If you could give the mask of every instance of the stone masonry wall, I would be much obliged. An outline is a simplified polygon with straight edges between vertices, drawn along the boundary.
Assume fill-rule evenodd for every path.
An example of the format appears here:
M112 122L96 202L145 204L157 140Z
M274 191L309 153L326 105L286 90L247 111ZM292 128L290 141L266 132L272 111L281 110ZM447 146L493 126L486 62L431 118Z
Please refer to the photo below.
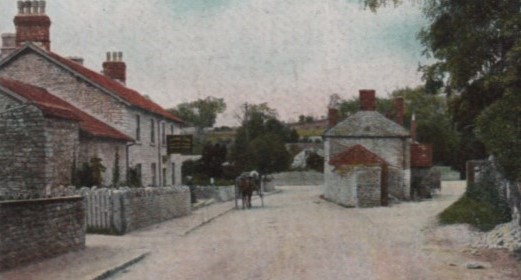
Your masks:
M114 192L114 201L118 201L121 205L115 205L115 208L122 209L121 222L115 221L117 231L123 233L128 232L155 224L178 217L184 216L191 213L190 193L188 187L169 187L165 188L132 189ZM122 225L117 225L119 223Z
M106 169L102 176L102 186L111 186L113 182L113 177L116 159L116 151L119 155L119 183L126 182L126 148L125 143L107 140L97 139L87 139L83 138L81 141L79 151L77 163L77 167L81 168L82 164L90 162L91 158L96 157L100 158L103 161L101 162Z
M78 123L69 121L54 119L46 119L46 124L45 133L46 137L45 146L46 162L45 167L46 171L47 185L54 187L62 185L70 185L72 182L71 174L72 176L73 165L76 157L79 140L79 132Z
M358 207L376 207L382 205L381 200L381 177L382 167L357 167L357 185Z
M512 212L512 223L519 229L521 226L521 182L512 182L505 179L500 173L497 167L492 160L472 160L467 162L466 170L467 172L467 184L476 183L483 181L491 180L491 178L487 178L487 175L491 170L494 175L493 179L499 187L501 193L504 192Z
M83 199L79 197L0 202L0 270L10 269L30 262L44 259L75 250L83 249L85 245L85 212Z
M46 121L39 109L33 106L25 106L8 112L0 114L0 192L19 191L23 190L30 191L42 191L47 184L48 179L46 175L45 168L46 155L45 150L46 137L45 128ZM13 106L20 106L20 104L13 104Z

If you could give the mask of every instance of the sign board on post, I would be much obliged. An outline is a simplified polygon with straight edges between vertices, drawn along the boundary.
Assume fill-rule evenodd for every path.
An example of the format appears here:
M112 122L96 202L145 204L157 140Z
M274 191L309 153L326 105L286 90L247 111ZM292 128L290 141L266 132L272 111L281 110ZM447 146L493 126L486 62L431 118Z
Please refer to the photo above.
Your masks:
M192 149L193 137L192 135L167 135L167 153L170 154L183 154L187 155L192 153Z

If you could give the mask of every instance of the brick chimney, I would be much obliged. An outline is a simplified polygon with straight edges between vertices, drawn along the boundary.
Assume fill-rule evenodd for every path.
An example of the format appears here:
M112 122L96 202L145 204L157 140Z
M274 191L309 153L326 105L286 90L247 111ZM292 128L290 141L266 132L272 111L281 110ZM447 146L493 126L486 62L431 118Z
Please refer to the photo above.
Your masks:
M404 125L404 111L405 107L404 105L404 101L403 97L398 97L394 99L394 104L395 114L394 119L396 123L402 126Z
M103 64L103 71L104 75L114 80L116 80L124 84L126 83L126 65L123 61L123 52L107 52L107 60Z
M0 58L6 57L8 55L16 49L16 34L12 33L5 33L1 35L2 41L2 45L0 54Z
M376 109L376 103L375 90L371 90L365 89L366 90L361 90L359 91L360 97L360 109L363 111L375 111Z
M49 51L50 49L50 32L51 20L45 13L46 1L18 1L18 15L15 16L14 21L16 32L16 46L18 47L27 42L31 42Z
M334 127L339 121L340 119L339 108L340 98L338 94L334 94L330 96L330 100L328 106L328 128Z
M337 108L328 108L328 128L334 127L339 121L339 113Z

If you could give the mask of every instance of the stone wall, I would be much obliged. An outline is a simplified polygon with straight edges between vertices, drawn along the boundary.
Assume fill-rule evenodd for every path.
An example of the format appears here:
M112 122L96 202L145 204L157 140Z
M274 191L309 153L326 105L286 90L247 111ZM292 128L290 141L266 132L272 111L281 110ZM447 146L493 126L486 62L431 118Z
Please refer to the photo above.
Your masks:
M467 162L466 170L467 174L467 184L476 183L486 180L494 180L500 188L500 193L504 193L512 212L512 223L518 227L521 227L521 182L512 182L505 179L499 171L493 160L472 160ZM485 178L490 171L491 168L494 178Z
M82 138L79 151L77 163L77 167L81 168L82 164L90 162L91 158L96 157L101 159L103 165L106 169L102 176L102 186L111 186L113 182L113 177L116 159L116 152L119 156L119 183L126 182L127 178L126 177L127 166L126 161L126 147L125 143L115 141L98 139L90 139Z
M374 207L381 206L381 176L382 168L378 167L357 167L357 187L358 207Z
M165 188L132 189L124 191L116 191L114 198L117 202L119 195L121 204L121 216L122 228L117 231L122 232L128 232L155 224L178 217L184 216L191 213L190 193L188 188L180 188L169 187Z
M56 256L68 252L85 248L85 209L82 197L64 198L0 202L0 270L10 269L30 262Z
M195 188L195 192L197 199L214 199L219 202L223 202L227 201L232 200L234 199L235 193L234 186L219 187L213 186L196 186Z
M45 143L45 166L47 181L47 185L53 187L61 185L70 185L72 182L72 172L77 152L79 141L79 130L77 122L54 119L46 119L45 136L46 136Z
M46 155L46 137L45 128L46 120L39 109L33 106L25 106L0 115L0 192L18 191L22 190L35 191L40 191L44 189L48 180L45 167ZM11 105L20 106L19 102Z
M433 168L412 168L411 177L411 181L412 197L416 199L431 198L435 193L439 193L441 189L441 173L439 169Z
M326 178L326 183L325 187L324 198L340 205L348 207L366 207L381 206L381 176L382 168L378 166L350 166L340 170L331 170L325 174ZM327 168L333 168L330 164Z

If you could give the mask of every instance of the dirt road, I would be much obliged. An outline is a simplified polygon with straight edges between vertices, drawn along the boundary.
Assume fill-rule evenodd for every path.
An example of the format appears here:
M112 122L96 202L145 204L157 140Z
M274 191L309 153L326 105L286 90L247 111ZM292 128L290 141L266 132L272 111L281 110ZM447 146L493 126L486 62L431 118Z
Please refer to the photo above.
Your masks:
M283 187L283 193L265 198L265 207L260 209L260 202L254 202L254 208L246 211L233 211L173 243L167 241L158 243L152 254L143 261L116 275L112 279L322 279L521 279L510 271L486 262L485 269L469 270L465 264L476 261L461 251L471 236L465 227L433 227L434 216L454 201L463 191L462 184L444 184L444 193L434 200L422 202L404 203L387 208L355 209L343 208L320 199L321 187Z

